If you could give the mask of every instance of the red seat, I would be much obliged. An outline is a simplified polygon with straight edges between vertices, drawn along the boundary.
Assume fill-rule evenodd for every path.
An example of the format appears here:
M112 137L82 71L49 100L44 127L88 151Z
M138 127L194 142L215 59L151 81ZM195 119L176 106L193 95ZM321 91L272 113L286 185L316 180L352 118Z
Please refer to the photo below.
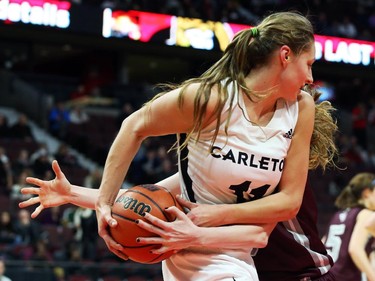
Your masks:
M5 211L9 211L7 212L11 211L12 204L11 201L8 196L2 195L0 195L0 212Z
M134 276L129 276L125 279L128 281L145 281L149 280L145 277L141 275L132 275Z
M76 274L69 276L67 280L68 281L92 281L92 279L90 277L83 274Z
M110 275L112 276L105 276L100 278L99 280L102 281L123 281L123 279L117 276Z

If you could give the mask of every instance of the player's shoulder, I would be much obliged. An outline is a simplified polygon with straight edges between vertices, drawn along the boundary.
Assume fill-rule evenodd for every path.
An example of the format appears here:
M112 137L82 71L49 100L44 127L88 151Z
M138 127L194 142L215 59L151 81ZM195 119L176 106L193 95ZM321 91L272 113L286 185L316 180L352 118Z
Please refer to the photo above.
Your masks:
M302 111L307 113L313 114L315 111L315 102L313 97L312 96L312 95L305 91L301 90L300 95L298 95L298 99L299 111L302 112Z
M301 90L300 93L300 95L298 95L298 102L300 106L314 107L315 106L315 102L313 97L312 96L312 95L305 91Z
M194 82L187 85L184 91L188 94L195 97L199 90L201 88L205 85L204 84L203 82ZM210 90L210 93L209 97L214 99L217 98L218 94L218 85L214 84Z
M214 86L210 89L210 93L206 93L199 96L200 102L201 104L207 102L207 108L206 106L207 112L208 112L216 108L218 100L219 100L218 87L217 85L212 85ZM200 89L204 86L203 83L199 82L195 82L186 86L184 90L184 99L188 99L190 102L194 102L194 104L197 100L196 99Z
M362 220L363 218L363 220L367 219L374 214L375 214L375 212L369 209L365 208L364 208L358 212L357 218Z

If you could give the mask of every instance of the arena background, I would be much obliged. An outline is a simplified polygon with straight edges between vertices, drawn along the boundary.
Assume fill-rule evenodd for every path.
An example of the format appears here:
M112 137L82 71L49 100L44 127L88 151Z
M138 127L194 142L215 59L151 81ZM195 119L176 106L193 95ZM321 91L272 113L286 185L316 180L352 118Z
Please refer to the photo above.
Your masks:
M175 1L110 1L0 0L0 205L1 217L0 256L5 260L7 268L6 274L14 280L68 280L161 280L160 265L143 265L120 260L108 251L102 240L98 238L94 212L69 206L45 210L37 220L28 221L29 213L20 212L17 203L24 199L19 192L26 176L31 175L48 179L52 177L50 165L52 159L58 159L64 172L72 183L98 188L106 155L123 118L138 108L158 91L154 84L164 82L177 82L199 74L221 55L221 50L236 31L252 25L271 11L298 10L310 16L316 28L316 41L321 50L321 55L313 67L315 81L324 94L321 98L330 100L338 110L335 113L340 130L336 140L340 150L339 169L310 172L308 182L315 190L319 211L319 232L323 235L329 219L335 210L334 199L351 176L359 171L375 171L375 91L373 82L375 77L375 4L371 1L330 0L324 1L241 1L237 0ZM176 172L174 154L166 152L174 141L174 136L148 139L138 154L124 183L123 189L136 184L154 182ZM58 107L66 118L56 119ZM4 218L6 212L10 215L12 227Z

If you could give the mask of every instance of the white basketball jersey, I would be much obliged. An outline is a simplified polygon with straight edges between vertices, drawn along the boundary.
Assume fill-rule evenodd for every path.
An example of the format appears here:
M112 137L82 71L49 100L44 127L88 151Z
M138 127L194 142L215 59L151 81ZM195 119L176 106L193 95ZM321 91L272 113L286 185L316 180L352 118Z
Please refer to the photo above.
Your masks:
M179 166L181 190L181 194L190 201L205 204L231 204L249 201L271 194L279 183L290 144L298 117L298 102L288 102L282 99L278 100L274 114L269 123L263 127L251 123L246 111L243 95L239 93L236 82L232 82L228 88L230 95L234 95L234 104L232 114L227 125L230 97L221 114L221 122L218 134L212 149L210 147L214 133L215 124L202 131L198 141L190 140L187 147L179 152ZM166 280L234 280L258 280L252 259L250 255L251 249L245 249L228 251L208 249L192 249L191 253L189 249L176 254L163 263L163 270ZM212 269L208 275L202 275L208 268ZM225 267L233 268L226 272L222 272ZM244 269L247 273L244 279L239 278L244 275ZM180 135L180 142L184 140L184 136ZM181 271L187 275L181 275Z

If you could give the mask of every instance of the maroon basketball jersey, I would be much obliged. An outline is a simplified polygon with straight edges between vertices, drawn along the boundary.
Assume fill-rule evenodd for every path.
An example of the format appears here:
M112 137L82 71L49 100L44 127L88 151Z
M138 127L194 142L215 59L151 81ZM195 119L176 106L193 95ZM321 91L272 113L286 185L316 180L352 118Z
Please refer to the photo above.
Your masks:
M328 255L323 243L321 241L317 227L317 207L311 187L307 186L304 195L302 204L296 218L285 222L279 222L269 238L268 244L264 249L259 249L254 258L260 281L290 281L313 280L327 273L330 269L333 263L332 258Z
M327 237L325 244L328 251L334 259L335 263L331 271L336 276L337 280L344 281L362 281L362 273L353 262L348 252L348 248L352 233L355 226L358 214L361 212L362 208L352 208L339 211L335 213L330 222L328 230ZM366 249L367 253L369 254L371 250L371 246L374 240L373 238L370 238L367 244Z

